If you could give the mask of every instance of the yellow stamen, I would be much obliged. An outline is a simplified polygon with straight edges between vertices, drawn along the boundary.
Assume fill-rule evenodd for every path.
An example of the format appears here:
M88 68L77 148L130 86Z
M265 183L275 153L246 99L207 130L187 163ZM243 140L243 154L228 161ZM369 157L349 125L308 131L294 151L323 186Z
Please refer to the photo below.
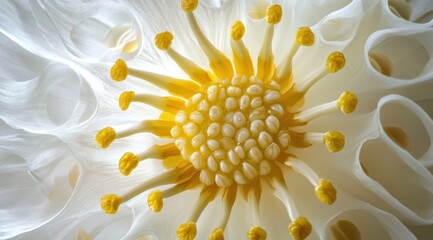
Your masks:
M183 80L170 77L150 72L142 71L133 68L129 68L123 60L119 59L112 68L111 74L112 80L120 81L125 79L128 74L135 77L142 79L158 87L166 90L173 95L179 96L184 98L188 98L196 93L200 91L200 84L193 81L187 80ZM120 75L125 72L127 74Z
M105 213L110 214L115 214L117 211L122 201L122 198L114 194L109 194L102 197L100 202L101 206Z
M233 55L233 60L236 71L236 73L247 76L248 77L254 75L254 69L252 61L248 50L244 44L242 38L245 32L245 27L241 21L236 21L231 28L231 36L232 40L230 41L232 49Z
M291 84L292 70L292 61L298 50L301 45L306 46L310 46L314 44L315 38L314 34L309 27L302 27L298 29L296 37L282 61L276 70L275 77L279 81L282 88L282 93L286 92L289 88Z
M116 131L111 127L107 127L101 130L100 130L96 136L96 143L102 148L107 148L116 138Z
M274 5L270 5L272 6L268 7L266 14L266 19L267 23L271 24L275 24L279 23L282 17L282 9L280 5L276 4Z
M162 191L156 190L154 191L152 191L149 195L147 201L149 209L153 212L159 212L162 210L163 206L163 198L161 192Z
M258 226L254 226L248 231L247 236L248 240L266 240L267 236L267 234L265 230Z
M166 50L170 48L173 39L173 35L169 32L168 31L160 33L155 36L155 43L156 47L160 49L161 50Z
M341 94L338 100L337 100L317 106L307 109L301 111L295 114L295 119L301 122L305 123L315 118L326 114L339 109L345 114L349 114L353 112L356 108L358 100L356 95L348 91Z
M345 61L346 62L344 54L340 52L332 52L328 57L326 65L326 70L327 68L328 72L333 73L337 72L342 69L345 65Z
M274 57L272 51L272 42L274 31L274 25L280 21L282 13L281 6L279 5L271 5L267 11L267 17L268 25L266 30L264 39L263 44L261 50L259 54L257 66L257 77L265 82L269 80L273 76L275 68L274 61Z
M211 240L222 240L226 239L224 237L224 230L222 228L218 228L214 230L213 231L210 235L208 239Z
M288 230L290 234L294 240L303 240L305 239L311 234L312 230L312 226L308 220L304 217L300 216L302 217L299 217L293 221L292 221L288 227Z
M231 63L229 59L208 40L201 30L194 15L191 11L187 11L183 10L188 13L187 18L190 26L200 46L204 52L208 59L210 64L210 67L218 78L222 79L226 78L231 79L233 75L233 68ZM182 2L190 2L185 0Z
M131 102L133 101L135 94L133 91L126 91L122 93L119 98L119 107L120 107L122 111L124 111L128 109Z
M122 59L118 59L114 65L112 67L110 71L111 78L116 81L121 81L125 80L128 75L128 68L126 64Z
M329 151L333 153L337 152L342 150L345 144L345 138L343 134L337 131L327 131L323 136L323 142L326 146L328 150Z
M190 13L196 9L198 5L198 0L182 0L181 5L181 7L185 13Z
M315 36L314 34L309 27L302 27L300 28L299 28L297 33L296 36L296 43L300 45L307 46L311 46L314 44L315 40Z
M357 96L351 92L347 91L344 91L340 96L337 103L338 108L345 114L349 114L353 112L357 106L358 100Z
M334 203L336 199L337 192L336 190L331 183L331 182L325 179L319 179L318 185L316 186L315 191L317 197L322 203L327 204L329 205Z
M130 152L126 152L120 159L118 167L122 175L128 176L137 166L139 162L139 157L134 154Z
M93 239L84 229L80 228L75 232L75 236L74 240L93 240Z
M179 225L176 233L179 240L194 240L197 233L197 230L195 222L187 222L189 223L184 223Z

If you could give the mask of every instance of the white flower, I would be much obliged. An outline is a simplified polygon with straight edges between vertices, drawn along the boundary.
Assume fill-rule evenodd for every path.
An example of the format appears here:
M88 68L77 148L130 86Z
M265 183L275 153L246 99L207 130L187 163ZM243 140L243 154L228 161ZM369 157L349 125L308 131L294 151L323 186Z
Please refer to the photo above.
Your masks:
M432 4L427 1L382 0L274 1L259 0L205 1L188 0L144 1L92 1L62 2L42 1L5 1L0 14L0 51L2 55L0 90L0 153L2 160L0 171L0 238L33 239L193 239L306 239L427 239L432 235L433 163L433 57Z

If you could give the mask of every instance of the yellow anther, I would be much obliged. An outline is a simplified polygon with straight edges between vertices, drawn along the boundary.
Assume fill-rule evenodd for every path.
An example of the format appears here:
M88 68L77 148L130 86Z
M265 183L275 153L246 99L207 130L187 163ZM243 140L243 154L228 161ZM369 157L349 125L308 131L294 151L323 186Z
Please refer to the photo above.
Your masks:
M181 7L185 13L189 13L195 10L198 4L198 0L182 0L181 5Z
M121 197L117 196L119 195L111 194L109 194L102 197L101 200L100 205L101 203L101 208L103 209L105 213L110 214L115 214L117 211L122 201Z
M333 73L337 72L342 69L345 65L345 61L346 62L344 54L340 52L333 52L328 56L326 64L326 69L327 67L328 72Z
M139 162L139 157L134 154L130 152L126 152L120 159L118 167L122 175L128 176L137 166Z
M276 24L280 22L282 15L282 9L280 5L276 4L268 7L266 14L266 21L270 24Z
M248 231L247 236L248 240L266 240L267 236L267 234L265 230L258 226L254 226Z
M163 198L161 192L162 191L156 190L150 193L147 199L148 206L151 211L154 212L159 212L162 210L163 206Z
M106 148L114 141L116 137L116 133L114 129L111 127L107 127L101 130L100 130L96 136L96 143L102 148Z
M347 91L344 91L340 96L337 102L337 105L340 110L345 114L349 114L353 112L357 106L358 100L357 96L351 92Z
M293 221L292 221L288 227L288 230L290 234L294 240L301 240L305 239L311 234L312 230L312 226L308 220L304 217L300 216L302 217L299 217Z
M231 27L230 34L231 34L231 38L235 41L239 41L244 36L245 32L245 28L244 24L240 21L236 21Z
M197 231L195 222L189 222L181 224L180 224L177 229L177 231L176 233L179 240L194 240L197 233Z
M325 133L323 137L323 142L326 146L328 150L329 151L333 153L337 152L342 150L345 144L345 138L343 134L337 131L329 131Z
M166 50L169 48L170 48L173 38L173 36L170 32L166 31L167 32L162 32L156 35L155 38L155 43L156 47L162 50Z
M226 239L224 237L224 230L222 228L218 228L214 230L212 230L214 231L210 234L208 239L211 240L222 240Z
M130 104L134 98L135 97L135 93L132 91L126 91L122 93L119 98L119 107L120 107L122 111L124 111L128 109Z
M125 80L128 75L128 67L126 63L122 59L118 59L112 67L110 71L111 78L116 81L121 81Z
M314 44L315 40L315 36L314 34L309 27L303 27L299 28L296 36L296 40L297 44L305 46L311 46Z
M333 185L332 185L330 181L321 178L321 180L320 178L317 187L316 185L315 192L317 197L322 203L327 204L329 205L334 203L336 199L337 192Z

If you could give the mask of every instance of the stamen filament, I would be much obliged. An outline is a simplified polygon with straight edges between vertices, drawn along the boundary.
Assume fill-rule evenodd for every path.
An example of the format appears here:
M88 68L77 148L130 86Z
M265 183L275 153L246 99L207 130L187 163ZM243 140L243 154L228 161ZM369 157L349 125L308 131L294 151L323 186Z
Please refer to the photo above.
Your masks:
M254 69L252 61L248 50L243 42L242 38L245 32L245 27L241 21L236 21L231 28L231 40L230 42L233 54L233 60L237 75L238 73L247 77L254 75Z
M192 61L189 59L183 56L173 49L172 48L168 48L166 52L189 77L193 80L201 84L205 84L213 81L211 79L209 76L208 72L200 67Z
M280 22L282 15L282 9L280 5L276 4L268 7L266 14L266 21L268 22L263 43L261 50L259 54L257 68L258 66L257 77L262 80L266 82L270 80L274 73L275 68L274 61L274 57L272 51L272 41L274 33L274 25Z
M158 145L156 144L151 147L145 151L137 155L140 159L140 161L152 158L153 159L165 159L172 156L176 156L180 154L180 150L176 147L174 143L167 143L169 144L162 145Z
M170 184L175 182L179 175L179 173L176 169L173 169L166 171L145 181L131 190L124 194L121 198L122 198L122 202L125 202L146 191L153 188L158 187L165 185Z
M129 68L129 74L133 76L144 80L154 85L167 91L171 94L184 98L188 98L200 91L200 86L198 83L188 80L178 79L150 72Z
M332 112L336 110L341 110L342 113L347 114L351 113L355 110L358 101L356 95L348 91L345 91L340 95L339 99L334 101L317 106L304 110L296 114L295 118L302 122L307 122L319 116Z
M318 175L314 172L314 170L309 167L304 161L302 161L295 157L291 156L290 155L284 163L286 165L292 168L292 169L300 174L306 178L313 186L317 186L319 179Z
M138 102L147 104L166 112L175 113L180 110L184 108L184 101L179 98L170 96L166 96L166 97L148 94L136 94L130 91L128 91L121 94L119 98L119 104L120 108L124 111L128 109L130 102Z
M229 59L208 40L201 30L198 24L193 12L187 13L187 18L190 26L200 46L207 57L210 63L210 67L218 78L225 79L223 78L231 79L233 76L233 68L231 63Z

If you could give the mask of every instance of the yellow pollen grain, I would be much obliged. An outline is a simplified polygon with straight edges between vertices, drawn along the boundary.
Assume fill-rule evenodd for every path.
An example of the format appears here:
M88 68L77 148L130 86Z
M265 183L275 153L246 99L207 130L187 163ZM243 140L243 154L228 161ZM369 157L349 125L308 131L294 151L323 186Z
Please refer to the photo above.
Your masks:
M337 191L336 190L329 180L320 178L322 179L319 179L318 185L316 186L315 191L317 197L322 203L327 204L329 205L334 203L336 199L337 195Z
M112 67L110 71L110 75L113 80L117 81L121 81L125 80L128 75L128 67L126 63L122 59L118 59Z
M137 166L139 162L139 157L134 154L130 152L126 152L121 158L118 166L119 170L124 176L128 176Z
M111 194L109 194L102 197L100 203L102 210L104 210L105 213L110 214L115 214L117 211L122 201L121 197L117 196L119 195Z
M196 9L198 5L198 0L182 0L181 5L181 7L185 13L190 13Z
M348 114L352 113L355 109L358 103L358 99L356 95L351 92L347 91L344 91L340 96L337 102L337 106L344 114Z
M271 24L275 24L279 23L282 17L282 8L280 5L276 4L275 5L271 5L267 10L266 15L266 19L267 23Z
M267 232L265 230L258 226L254 226L248 231L247 236L248 240L266 240L267 236Z
M231 34L231 38L235 41L237 41L241 40L245 33L245 28L244 24L240 21L236 21L231 27L230 34Z
M154 212L159 212L162 210L163 206L163 199L161 191L157 190L155 190L150 193L147 199L148 206L151 211Z
M155 38L155 45L158 49L162 50L166 50L169 48L170 48L173 38L173 36L170 32L166 31L167 32L162 32L156 35Z
M323 137L323 142L326 146L328 150L329 151L333 153L338 152L342 150L345 144L345 138L343 134L337 131L329 131L325 133Z
M128 109L130 104L134 98L135 96L135 92L131 91L126 91L122 93L119 98L119 107L120 107L122 111L124 111Z
M309 27L302 27L298 29L296 36L296 40L297 44L305 46L311 46L314 44L315 40L315 36L314 34Z
M106 148L114 141L116 137L116 133L114 129L111 127L106 127L98 132L96 136L96 143L102 148Z
M189 222L181 224L180 224L177 229L177 231L176 233L179 240L194 240L197 233L197 230L195 222Z
M218 228L214 230L212 230L214 231L210 234L208 239L211 240L222 240L226 239L224 237L224 230L222 228Z
M346 62L344 54L340 52L333 52L328 56L326 64L326 69L331 73L335 73L342 69L345 65Z
M292 221L288 227L288 230L290 234L294 240L303 240L305 239L311 234L312 230L312 226L311 224L306 218L301 216L293 221Z

